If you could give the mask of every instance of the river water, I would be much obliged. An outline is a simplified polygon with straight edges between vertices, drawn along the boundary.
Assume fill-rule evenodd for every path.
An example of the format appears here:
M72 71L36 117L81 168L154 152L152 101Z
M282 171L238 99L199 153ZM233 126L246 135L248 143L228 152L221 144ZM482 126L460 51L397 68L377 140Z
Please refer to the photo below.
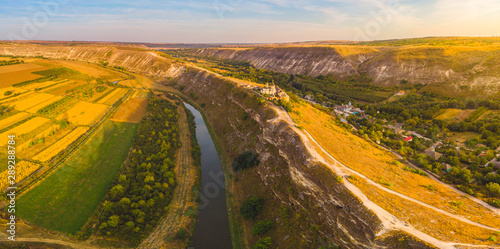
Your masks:
M200 206L193 241L193 246L197 249L232 249L231 242L224 186L224 176L222 170L220 161L216 149L206 125L200 112L191 105L184 103L185 106L192 112L195 117L196 127L196 135L201 151L201 172L202 174L201 185Z

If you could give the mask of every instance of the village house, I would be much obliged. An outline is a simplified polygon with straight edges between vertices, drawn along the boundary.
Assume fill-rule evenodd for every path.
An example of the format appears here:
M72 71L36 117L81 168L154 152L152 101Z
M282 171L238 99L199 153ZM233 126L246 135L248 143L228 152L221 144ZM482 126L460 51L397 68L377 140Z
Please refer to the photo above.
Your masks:
M444 156L440 153L435 151L427 151L427 149L424 153L435 160L437 160L441 157Z
M435 160L437 160L441 157L444 156L440 153L435 151L435 150L438 146L442 144L441 142L437 142L430 147L425 150L424 153Z
M405 138L404 141L409 142L413 141L413 137L411 136L409 136Z
M397 123L394 125L388 125L384 126L391 130L396 134L402 134L406 131L400 127L402 127L402 125Z
M405 92L401 90L402 91L400 91L394 95L399 96L406 94L405 93Z
M429 140L430 140L429 138L425 137L422 135L416 132L411 132L411 135L416 137L420 139Z
M336 105L334 108L336 114L343 115L347 116L360 113L364 113L364 111L359 108L353 107L350 101L347 105Z
M444 167L443 168L446 172L450 172L452 168L452 166L446 163L442 163L440 164Z
M260 89L261 94L266 95L266 94L269 95L269 99L272 100L279 100L281 99L285 101L289 101L289 95L277 86L271 86L265 85L267 86Z
M286 101L289 101L289 97L288 94L287 94L282 90L278 87L276 85L275 89L276 91L275 95L278 95L276 96Z
M266 87L264 87L259 91L263 94L274 95L276 92L276 88L273 86L270 87L266 85Z
M488 167L490 163L491 163L493 167L499 169L500 167L500 160L499 162L496 158L492 160L485 165L485 167Z

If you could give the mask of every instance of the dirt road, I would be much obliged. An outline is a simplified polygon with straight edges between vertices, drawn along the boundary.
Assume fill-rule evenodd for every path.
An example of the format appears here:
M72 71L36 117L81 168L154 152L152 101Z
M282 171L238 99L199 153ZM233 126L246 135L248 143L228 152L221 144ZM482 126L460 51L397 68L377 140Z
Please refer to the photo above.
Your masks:
M470 248L496 248L491 246L485 246L466 244L453 243L440 240L418 230L406 222L401 220L373 202L358 188L346 179L347 176L354 173L367 180L369 180L361 174L349 168L341 163L324 149L307 131L296 128L295 124L287 112L278 107L274 107L279 116L273 120L269 120L269 122L277 122L281 120L287 122L302 139L308 150L315 159L331 168L336 174L344 178L343 184L356 196L361 200L366 207L374 212L381 221L384 228L377 234L380 235L390 230L401 230L413 235L421 240L431 244L439 248L448 249L453 249L459 246ZM401 197L429 207L437 211L456 219L466 222L470 224L479 226L496 231L500 231L499 229L483 225L469 220L463 217L457 216L409 197L390 190L392 194L397 194ZM374 186L379 187L383 190L389 192L387 189L375 183ZM324 158L321 154L327 155L328 158ZM318 148L323 154L319 153L316 148ZM373 181L369 182L374 183Z

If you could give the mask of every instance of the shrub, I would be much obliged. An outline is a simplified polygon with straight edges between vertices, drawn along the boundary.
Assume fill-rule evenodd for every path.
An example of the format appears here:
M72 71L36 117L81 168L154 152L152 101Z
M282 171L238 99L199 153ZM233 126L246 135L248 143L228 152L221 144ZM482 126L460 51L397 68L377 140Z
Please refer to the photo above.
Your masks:
M499 208L500 208L500 201L496 199L491 199L493 200L489 200L488 203L493 206Z
M432 191L436 191L436 189L432 186L434 185L426 185L428 186L424 186L429 190Z
M183 228L181 228L181 229L177 231L174 237L175 240L182 240L186 239L187 235L187 231Z
M69 126L69 122L68 121L63 119L64 120L60 120L59 123L59 127L60 129L64 129L68 127Z
M10 91L7 91L3 94L6 96L10 95L14 92Z
M256 223L253 227L252 232L255 235L261 234L265 233L274 227L274 225L273 221L266 219Z
M257 153L249 151L245 151L236 158L233 160L232 165L234 171L236 172L249 168L253 167L259 164L258 155Z
M487 239L490 241L496 242L497 238L495 236L491 236Z
M260 239L254 244L253 249L267 249L271 247L272 242L270 237L267 237Z
M105 91L107 88L106 86L99 86L95 88L96 92L100 93Z
M240 208L240 213L244 218L254 220L257 215L262 209L263 203L263 199L258 197L251 197L244 202Z
M486 184L486 187L491 196L500 196L500 185L497 183L489 182L491 183Z

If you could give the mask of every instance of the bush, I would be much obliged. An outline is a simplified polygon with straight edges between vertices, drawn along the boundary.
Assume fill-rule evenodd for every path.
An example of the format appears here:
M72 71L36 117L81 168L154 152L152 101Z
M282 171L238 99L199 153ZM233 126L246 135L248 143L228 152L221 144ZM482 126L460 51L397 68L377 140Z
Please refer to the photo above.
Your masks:
M244 218L254 220L257 215L262 209L263 203L263 199L258 197L251 197L244 202L240 208L240 213Z
M500 208L500 201L496 199L491 199L493 200L489 200L488 203L493 206L499 208Z
M270 237L266 237L257 241L252 248L255 249L267 249L271 247L272 242Z
M63 119L64 120L60 120L59 123L59 127L60 129L64 129L68 127L69 126L69 122L68 121Z
M427 185L425 186L428 190L432 191L436 191L436 189L432 186L434 185Z
M100 93L105 91L107 88L106 86L99 86L97 87L96 88L96 92Z
M257 159L258 155L258 154L254 152L249 151L245 151L236 158L233 160L232 165L234 171L236 172L249 168L256 166L261 162Z
M496 242L497 240L498 239L494 236L490 236L488 239L489 241Z
M255 235L261 234L265 233L274 227L274 225L273 221L266 219L256 223L253 227L252 232Z
M8 96L12 94L14 92L10 91L6 91L4 94L4 96Z
M174 237L175 240L182 240L186 239L187 235L187 231L183 228L181 228L181 229L177 231Z

